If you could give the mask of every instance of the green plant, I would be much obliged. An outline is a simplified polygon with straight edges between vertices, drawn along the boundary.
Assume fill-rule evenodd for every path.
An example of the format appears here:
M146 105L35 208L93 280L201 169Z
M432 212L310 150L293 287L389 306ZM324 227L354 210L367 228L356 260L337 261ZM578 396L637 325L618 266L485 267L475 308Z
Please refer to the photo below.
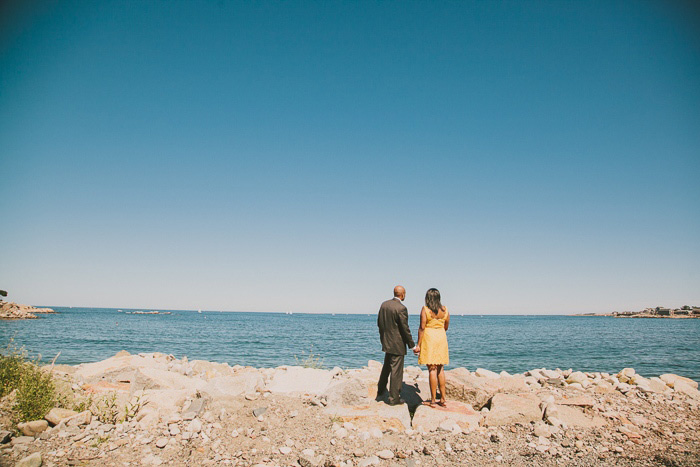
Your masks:
M129 421L134 418L135 418L138 413L141 409L147 402L142 401L141 396L136 396L134 402L127 402L125 408L124 421Z
M84 412L82 411L89 410L93 406L94 402L93 395L92 393L88 393L86 397L78 400L74 404L72 410L79 412Z
M15 418L18 423L21 422L42 419L50 409L54 407L58 401L56 395L55 386L51 374L44 372L37 366L29 363L21 376L15 403L12 409L16 412Z
M3 397L19 387L20 378L25 368L27 353L23 348L17 348L14 343L14 338L12 338L0 355L0 397Z
M98 436L93 440L92 447L96 448L98 447L109 440L109 436Z
M26 350L22 347L17 347L14 343L12 338L0 355L0 398L15 390L15 397L12 406L12 419L16 423L44 418L45 414L59 402L52 374L41 369L38 364L41 357L37 357L34 361L29 361Z
M112 392L100 399L90 407L90 411L94 414L101 423L116 424L119 419L119 413L120 413L117 402L117 393Z
M305 368L324 369L323 360L319 355L313 353L313 346L311 346L308 355L303 359L300 360L295 354L295 360L297 364Z

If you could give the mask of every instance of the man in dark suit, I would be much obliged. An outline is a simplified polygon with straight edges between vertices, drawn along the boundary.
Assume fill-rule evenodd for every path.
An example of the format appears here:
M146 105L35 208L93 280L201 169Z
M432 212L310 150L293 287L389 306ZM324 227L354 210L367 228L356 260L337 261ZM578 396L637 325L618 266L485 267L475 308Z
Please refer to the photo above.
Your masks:
M406 293L404 287L399 285L394 288L394 298L383 302L380 308L377 321L382 347L385 357L378 384L377 398L381 397L387 390L387 383L391 375L389 390L388 405L395 405L402 404L405 402L399 398L403 379L404 358L406 354L406 345L416 352L416 346L412 338L408 323L408 314L407 309L402 303Z

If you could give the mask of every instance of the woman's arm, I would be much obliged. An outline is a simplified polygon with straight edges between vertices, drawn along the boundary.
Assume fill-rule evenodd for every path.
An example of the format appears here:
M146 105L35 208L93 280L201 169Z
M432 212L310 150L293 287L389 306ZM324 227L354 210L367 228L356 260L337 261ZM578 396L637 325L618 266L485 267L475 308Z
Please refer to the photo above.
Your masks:
M426 316L425 307L423 307L421 311L420 318L420 326L418 332L418 343L417 345L420 350L424 330L426 325L427 318Z
M445 331L447 331L449 327L450 316L448 311L446 306L445 308L446 316L444 326Z

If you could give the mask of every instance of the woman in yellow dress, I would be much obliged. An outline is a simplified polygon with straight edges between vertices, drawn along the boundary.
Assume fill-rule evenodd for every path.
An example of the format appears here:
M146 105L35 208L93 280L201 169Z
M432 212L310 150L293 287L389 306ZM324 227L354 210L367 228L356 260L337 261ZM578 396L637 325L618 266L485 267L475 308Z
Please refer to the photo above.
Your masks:
M429 380L431 395L431 401L427 405L435 408L436 400L436 395L438 384L440 389L440 401L436 403L441 406L446 406L445 393L445 379L443 367L449 363L449 353L446 332L449 326L449 313L446 307L441 304L440 292L436 288L432 288L427 291L425 298L425 306L421 309L420 327L418 333L418 342L417 346L420 353L418 363L422 365L427 365L429 372Z

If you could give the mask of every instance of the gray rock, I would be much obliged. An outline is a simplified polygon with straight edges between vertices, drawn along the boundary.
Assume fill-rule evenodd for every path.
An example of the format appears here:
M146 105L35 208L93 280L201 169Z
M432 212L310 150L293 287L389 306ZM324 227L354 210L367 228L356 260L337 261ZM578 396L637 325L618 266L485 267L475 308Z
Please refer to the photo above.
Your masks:
M11 438L11 432L6 430L1 430L0 433L0 444L5 444L10 442Z
M42 458L40 452L36 452L20 460L16 465L18 467L40 467L42 464Z
M492 426L509 425L517 423L525 424L538 421L542 419L542 413L539 406L541 400L533 394L518 394L518 395L498 393L494 395L491 401L491 410L486 415L484 422L487 426Z
M253 414L256 418L259 417L265 413L266 413L267 409L267 407L260 407L253 410Z
M86 411L81 412L76 415L74 415L67 419L65 421L66 426L78 426L91 424L90 423L92 419L92 415L90 411L86 409Z
M203 410L206 402L204 398L195 399L183 410L182 415L183 420L191 420L198 416Z
M12 438L11 443L13 446L32 443L34 441L34 437L28 436L19 436L21 437Z
M188 429L189 432L196 433L200 433L202 429L202 424L201 422L197 417L190 422Z
M304 450L299 457L298 461L301 467L322 467L325 463L325 459L321 456L315 456L309 453L308 450Z
M48 421L44 420L35 420L30 422L21 423L17 425L18 429L26 436L36 436L48 428Z
M63 420L69 418L78 414L78 412L72 410L60 408L53 408L48 412L44 418L53 426L57 425Z
M390 450L386 449L376 453L377 457L378 457L385 460L391 459L395 457L394 453Z
M367 467L371 465L379 465L380 461L378 457L376 456L371 456L366 458L359 461L358 466L361 467Z

